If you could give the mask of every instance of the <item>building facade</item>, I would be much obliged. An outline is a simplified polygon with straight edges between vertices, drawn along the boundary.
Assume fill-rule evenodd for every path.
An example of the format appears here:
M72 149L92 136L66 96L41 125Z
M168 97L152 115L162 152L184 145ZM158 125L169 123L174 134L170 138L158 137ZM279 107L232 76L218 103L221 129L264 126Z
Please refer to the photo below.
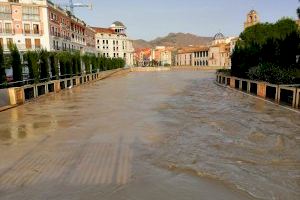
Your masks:
M71 14L70 12L63 9L48 1L48 17L50 33L50 51L60 50L67 51L79 51L83 53L96 53L95 46L95 31L90 27L83 21Z
M208 66L208 58L209 46L201 46L199 47L191 47L179 49L176 56L176 65L179 66Z
M230 68L231 66L231 55L235 46L236 42L238 39L238 37L226 37L221 33L217 33L214 37L212 44L209 49L209 56L208 61L209 66L220 67L226 68Z
M83 54L88 53L114 58L121 58L125 60L127 66L133 66L133 55L134 51L132 41L126 36L126 27L120 22L115 22L110 27L105 29L101 28L94 28L89 26L82 20L73 15L70 11L65 10L48 0L0 0L0 43L4 48L5 51L9 51L8 47L10 43L15 43L21 53L30 50L45 49L49 51L78 51Z
M176 49L173 47L165 47L165 48L160 50L159 53L160 51L160 58L159 62L161 66L170 66L175 64L176 53Z
M50 48L49 35L48 17L47 6L47 1L35 0L0 0L0 43L3 47L4 51L8 51L8 46L13 43L17 45L18 49L21 51L25 51L35 49L39 49L43 48L48 49Z
M127 36L126 31L126 27L123 23L116 21L108 28L93 27L96 33L95 37L96 45L96 49L99 56L102 56L112 58L121 58L125 60L127 66L133 66L134 64L134 50L132 42Z

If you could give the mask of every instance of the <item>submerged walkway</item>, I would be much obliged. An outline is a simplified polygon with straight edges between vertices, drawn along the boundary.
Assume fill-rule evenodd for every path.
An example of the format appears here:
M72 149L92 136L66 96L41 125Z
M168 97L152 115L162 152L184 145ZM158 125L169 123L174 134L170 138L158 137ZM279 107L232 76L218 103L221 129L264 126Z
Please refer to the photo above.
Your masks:
M300 115L283 108L243 94L216 86L213 82L215 78L214 72L193 71L189 72L133 73L123 76L115 77L62 92L52 96L47 96L27 104L0 113L0 199L10 200L61 199L114 199L150 199L228 199L233 200L262 198L267 199L296 199L300 197L299 185L300 169Z

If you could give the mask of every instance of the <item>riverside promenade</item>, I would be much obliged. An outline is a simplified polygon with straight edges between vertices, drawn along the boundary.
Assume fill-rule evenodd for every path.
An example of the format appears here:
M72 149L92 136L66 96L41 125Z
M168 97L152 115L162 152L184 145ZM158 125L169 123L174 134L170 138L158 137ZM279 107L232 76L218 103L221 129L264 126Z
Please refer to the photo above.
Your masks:
M143 72L133 72L94 82L46 96L0 113L0 200L55 200L66 199L70 200L95 199L113 200L126 199L152 200L157 199L173 199L177 200L188 199L240 200L247 199L299 199L300 193L298 184L300 159L300 115L296 113L276 105L214 84L215 71L171 71L147 73Z

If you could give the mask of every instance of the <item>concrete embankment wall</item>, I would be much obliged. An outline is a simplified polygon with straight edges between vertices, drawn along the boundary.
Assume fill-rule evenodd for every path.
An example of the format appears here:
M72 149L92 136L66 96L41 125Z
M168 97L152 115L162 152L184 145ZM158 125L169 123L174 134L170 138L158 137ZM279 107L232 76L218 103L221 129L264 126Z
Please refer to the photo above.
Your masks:
M294 108L300 109L300 85L278 85L265 82L249 80L247 79L243 79L235 77L229 76L220 73L216 75L216 83L220 85L228 87L242 91L246 93L254 95L264 99L266 99L276 103Z
M21 105L28 101L39 97L44 95L53 93L57 93L64 89L69 88L75 87L92 82L100 80L114 76L126 74L130 72L130 68L125 69L118 69L105 71L92 74L88 74L80 76L77 76L65 79L55 80L43 83L36 84L32 85L27 85L20 87L16 87L4 89L0 89L0 111L2 111L16 106Z

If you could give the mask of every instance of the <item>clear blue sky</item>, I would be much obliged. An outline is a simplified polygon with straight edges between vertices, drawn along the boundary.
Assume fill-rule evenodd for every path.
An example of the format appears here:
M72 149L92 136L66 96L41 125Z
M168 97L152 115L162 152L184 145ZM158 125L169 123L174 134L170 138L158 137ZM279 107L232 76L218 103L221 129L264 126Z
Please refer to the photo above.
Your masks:
M107 27L114 21L118 20L124 23L127 27L128 36L133 39L141 39L150 40L160 36L164 36L171 32L178 32L193 33L202 36L211 36L220 31L227 36L235 35L239 35L243 28L243 24L246 19L246 14L252 9L256 9L259 13L262 22L274 22L285 16L296 19L296 10L300 5L299 0L73 0L74 3L79 2L93 3L94 9L91 11L85 8L75 9L75 15L81 18L87 23L94 26ZM68 2L68 0L52 0L58 3Z

